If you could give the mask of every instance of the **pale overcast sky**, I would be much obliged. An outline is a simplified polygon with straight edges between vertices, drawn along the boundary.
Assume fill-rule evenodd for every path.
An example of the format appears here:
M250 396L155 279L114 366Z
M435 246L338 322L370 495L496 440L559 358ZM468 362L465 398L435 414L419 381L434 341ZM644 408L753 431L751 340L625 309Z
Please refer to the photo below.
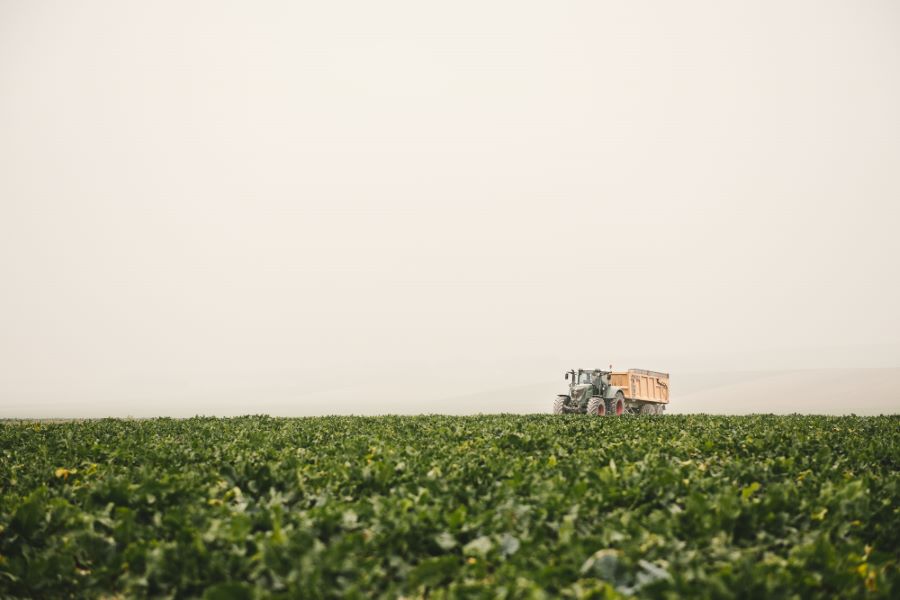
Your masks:
M900 367L900 3L893 1L642 2L358 1L300 2L57 2L0 0L0 416L60 416L421 411L446 408L439 399L560 380L563 368L613 366L688 372L791 368Z

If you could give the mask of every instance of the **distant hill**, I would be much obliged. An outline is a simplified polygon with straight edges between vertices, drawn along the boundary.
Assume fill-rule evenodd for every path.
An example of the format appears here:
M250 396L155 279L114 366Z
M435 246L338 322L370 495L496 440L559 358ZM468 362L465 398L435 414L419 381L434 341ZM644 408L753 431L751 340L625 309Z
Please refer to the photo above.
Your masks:
M451 372L438 374L412 374L403 378L380 377L365 381L322 381L304 385L293 381L291 377L251 378L233 385L223 381L217 388L187 388L178 396L159 386L121 386L91 400L83 409L56 401L52 396L66 394L61 390L45 398L28 389L0 401L0 416L8 418L65 418L130 417L268 414L276 416L308 416L332 414L407 414L550 413L554 396L568 389L563 378L512 386L494 385L509 378L467 378ZM877 415L900 413L900 368L846 369L834 369L691 372L671 371L672 400L667 413L710 413L715 414L788 413ZM117 402L116 395L128 401ZM72 398L80 397L73 389Z
M900 413L900 368L879 368L875 369L828 369L762 372L742 374L721 374L704 382L703 374L685 375L681 392L673 382L674 395L672 412L702 412L722 414L772 413L779 414L797 413L874 415Z

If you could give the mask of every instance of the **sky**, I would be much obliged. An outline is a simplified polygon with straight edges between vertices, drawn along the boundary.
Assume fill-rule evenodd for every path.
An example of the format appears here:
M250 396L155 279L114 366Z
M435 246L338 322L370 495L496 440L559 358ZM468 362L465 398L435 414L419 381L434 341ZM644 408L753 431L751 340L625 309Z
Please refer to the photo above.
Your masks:
M427 412L453 410L453 398L481 394L480 411L493 413L489 391L558 382L571 367L645 368L678 373L819 369L900 368L900 5L893 1L477 2L167 2L0 0L0 417Z

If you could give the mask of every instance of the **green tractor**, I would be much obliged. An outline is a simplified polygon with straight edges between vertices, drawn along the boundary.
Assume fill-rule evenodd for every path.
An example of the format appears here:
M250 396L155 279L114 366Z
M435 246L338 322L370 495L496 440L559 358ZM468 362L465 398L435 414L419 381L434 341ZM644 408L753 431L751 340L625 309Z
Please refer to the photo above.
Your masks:
M597 415L623 415L626 410L626 398L625 389L610 383L612 371L579 369L566 372L565 377L569 382L569 394L559 394L554 402L554 414L575 413Z

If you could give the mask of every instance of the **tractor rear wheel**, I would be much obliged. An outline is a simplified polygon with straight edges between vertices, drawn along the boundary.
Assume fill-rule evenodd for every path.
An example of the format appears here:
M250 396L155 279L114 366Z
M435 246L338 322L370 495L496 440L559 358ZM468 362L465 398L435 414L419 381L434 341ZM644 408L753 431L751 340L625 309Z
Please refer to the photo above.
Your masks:
M602 398L594 396L595 397L591 397L588 403L586 412L590 415L600 416L604 416L606 413L606 407L604 402Z
M625 401L623 392L617 391L615 397L606 401L606 414L610 416L621 416L625 411Z
M558 395L554 401L553 410L554 414L563 414L566 401L567 397L563 395Z

